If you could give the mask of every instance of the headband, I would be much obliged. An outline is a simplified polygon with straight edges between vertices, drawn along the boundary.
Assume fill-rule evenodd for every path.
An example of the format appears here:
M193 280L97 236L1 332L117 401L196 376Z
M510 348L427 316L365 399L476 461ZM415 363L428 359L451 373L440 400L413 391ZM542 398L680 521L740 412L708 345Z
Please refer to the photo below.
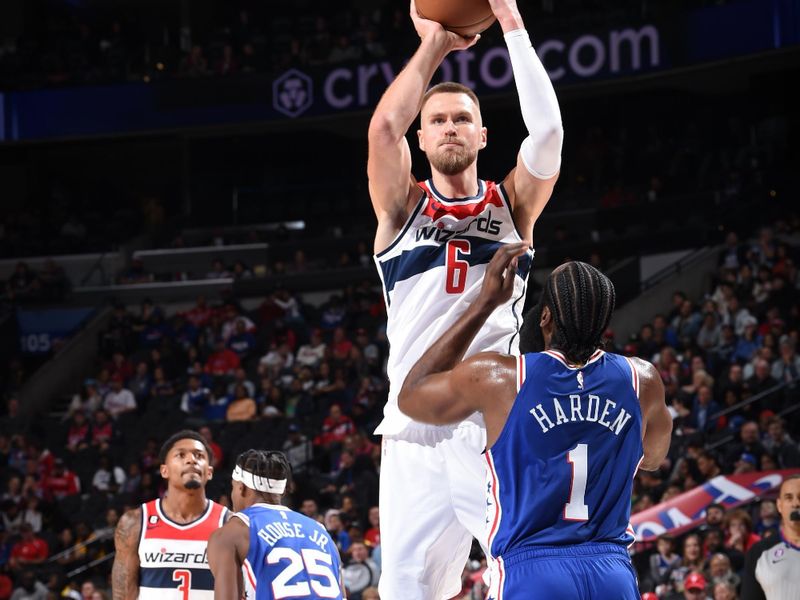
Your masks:
M284 493L287 483L287 479L272 479L265 477L256 476L251 472L243 469L237 464L232 474L233 481L241 482L249 488L257 491L282 495Z

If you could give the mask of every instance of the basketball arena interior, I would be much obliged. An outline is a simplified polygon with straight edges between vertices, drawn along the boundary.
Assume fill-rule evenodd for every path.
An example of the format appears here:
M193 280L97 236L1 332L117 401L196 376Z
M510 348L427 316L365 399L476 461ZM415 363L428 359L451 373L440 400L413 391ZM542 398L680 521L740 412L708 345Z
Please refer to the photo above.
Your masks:
M386 307L372 251L376 225L367 182L367 130L376 103L419 44L404 1L260 2L249 0L6 0L0 6L0 436L0 599L28 597L34 588L52 598L110 599L115 527L122 513L164 493L158 451L165 438L186 427L200 432L212 447L215 475L206 488L207 497L230 506L230 476L237 454L250 448L283 450L294 469L288 505L323 523L340 549L350 598L375 599L381 563L378 485L382 442L375 434L388 393ZM558 96L564 128L561 174L552 197L535 226L526 309L536 304L548 273L568 259L584 261L602 270L616 285L616 312L604 336L605 350L650 361L660 372L673 425L671 449L659 471L637 473L630 502L636 541L629 549L641 592L657 599L682 598L687 574L701 572L710 597L721 580L738 593L746 550L759 539L780 534L775 499L780 478L800 472L800 281L799 122L800 0L688 0L660 3L643 0L519 0L519 7ZM472 49L448 55L433 81L456 80L480 96L489 145L478 157L482 177L500 182L514 164L525 130L503 34L495 23ZM460 599L485 599L486 558L476 542L463 572ZM420 179L426 158L416 145L415 124L408 138Z

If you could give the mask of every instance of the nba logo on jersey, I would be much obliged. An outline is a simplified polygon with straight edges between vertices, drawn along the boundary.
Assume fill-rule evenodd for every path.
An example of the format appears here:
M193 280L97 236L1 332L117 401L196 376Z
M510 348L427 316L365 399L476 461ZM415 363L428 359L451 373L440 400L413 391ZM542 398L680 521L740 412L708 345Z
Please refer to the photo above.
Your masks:
M584 388L584 379L582 371L579 371L577 375L577 381L579 389L583 390Z

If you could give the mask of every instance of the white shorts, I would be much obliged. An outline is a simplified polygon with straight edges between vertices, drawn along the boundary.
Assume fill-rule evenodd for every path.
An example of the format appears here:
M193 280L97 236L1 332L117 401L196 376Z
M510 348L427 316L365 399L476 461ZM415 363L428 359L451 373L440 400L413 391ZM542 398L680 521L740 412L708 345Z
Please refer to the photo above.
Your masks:
M472 422L464 422L457 426L439 427L413 425L399 436L383 436L380 480L380 517L382 568L379 589L381 600L446 600L457 595L461 589L461 576L469 555L473 536L485 547L486 496L485 491L485 462L481 455L486 443L485 429Z

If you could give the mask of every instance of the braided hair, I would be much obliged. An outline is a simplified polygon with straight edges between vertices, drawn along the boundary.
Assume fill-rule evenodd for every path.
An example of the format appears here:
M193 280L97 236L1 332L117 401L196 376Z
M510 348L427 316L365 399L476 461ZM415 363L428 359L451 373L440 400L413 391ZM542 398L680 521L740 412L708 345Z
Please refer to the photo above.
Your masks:
M279 480L291 480L291 467L286 457L283 452L251 449L240 454L236 460L236 465L258 477L268 479ZM289 487L287 484L287 492Z
M554 327L550 347L561 351L572 364L584 364L597 349L603 347L602 336L610 321L615 305L615 291L613 283L597 269L584 262L571 261L555 269L547 279L540 301L527 313L521 335L520 349L523 353L544 350L544 341L539 324L543 307L547 305L552 316Z

